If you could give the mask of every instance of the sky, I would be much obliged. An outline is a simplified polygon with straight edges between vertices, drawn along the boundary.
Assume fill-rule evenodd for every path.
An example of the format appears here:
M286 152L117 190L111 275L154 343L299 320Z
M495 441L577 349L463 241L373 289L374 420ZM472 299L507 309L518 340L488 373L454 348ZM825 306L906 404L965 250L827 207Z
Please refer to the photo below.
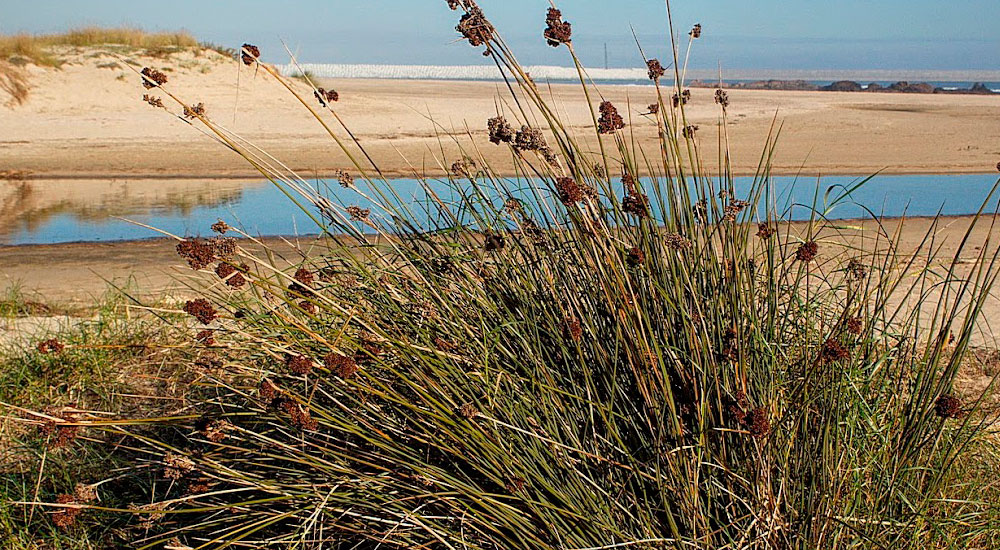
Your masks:
M691 67L713 69L819 69L1000 70L1000 0L672 0L676 30L685 34L694 23L702 23L704 34L691 55ZM131 0L0 0L0 33L46 33L87 25L136 26L149 30L188 30L202 40L236 48L245 41L260 45L266 62L286 62L282 39L303 62L454 65L486 63L474 49L458 40L454 27L460 14L449 10L445 0L172 0L168 2L138 2ZM573 26L574 45L587 66L604 66L606 44L611 67L638 66L642 62L632 36L633 28L648 56L668 58L666 10L664 0L562 0L556 3ZM548 0L479 0L480 5L524 64L569 65L565 48L550 49L541 37Z

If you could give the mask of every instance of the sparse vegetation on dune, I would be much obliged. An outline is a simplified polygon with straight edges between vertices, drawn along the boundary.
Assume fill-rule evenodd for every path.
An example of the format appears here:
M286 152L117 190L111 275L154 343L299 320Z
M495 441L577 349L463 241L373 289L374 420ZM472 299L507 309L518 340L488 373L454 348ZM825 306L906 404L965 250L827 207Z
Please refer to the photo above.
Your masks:
M164 55L179 51L205 47L186 31L174 32L149 32L136 28L121 27L117 28L91 27L83 27L63 33L34 35L24 34L0 36L0 59L17 64L31 63L44 66L60 66L60 58L53 48L64 47L109 47L135 50L152 55Z
M599 550L622 548L986 548L997 544L1000 528L995 478L997 451L984 391L962 395L954 386L1000 272L998 242L964 240L953 258L938 257L934 223L915 253L900 254L898 229L883 223L851 247L852 226L825 219L829 210L851 199L851 189L819 190L812 205L786 205L772 193L768 172L778 130L763 139L756 185L737 196L724 140L711 154L685 115L684 60L703 31L697 24L664 62L646 59L652 88L642 120L603 98L580 68L580 82L590 101L596 150L586 149L541 88L524 72L485 13L473 0L449 0L462 37L506 71L510 96L498 98L496 117L478 122L507 154L516 177L500 177L470 140L442 135L463 147L460 158L438 158L449 193L432 192L426 177L423 197L400 197L338 111L329 89L301 95L247 43L239 51L243 70L268 72L311 112L355 167L324 186L307 181L197 108L197 100L172 94L170 76L149 68L135 74L152 106L182 115L252 164L308 213L326 237L316 249L283 256L221 220L212 239L178 239L177 252L196 274L187 280L195 296L181 305L152 308L187 338L178 351L200 359L199 382L185 410L167 416L18 410L17 421L42 441L78 445L109 440L130 451L111 478L128 480L132 504L100 485L108 476L84 471L61 484L55 499L20 505L46 511L57 530L84 537L109 517L122 522L118 534L136 548L415 548ZM543 39L578 66L571 26L555 7L546 13ZM659 130L658 148L643 151L630 134L641 123ZM79 350L59 340L41 342L37 352L56 358ZM730 98L721 90L716 95L723 138ZM812 211L809 224L785 224L792 208ZM705 173L701 158L718 154L722 173ZM980 212L972 224L994 224L992 213ZM75 482L98 490L77 494Z

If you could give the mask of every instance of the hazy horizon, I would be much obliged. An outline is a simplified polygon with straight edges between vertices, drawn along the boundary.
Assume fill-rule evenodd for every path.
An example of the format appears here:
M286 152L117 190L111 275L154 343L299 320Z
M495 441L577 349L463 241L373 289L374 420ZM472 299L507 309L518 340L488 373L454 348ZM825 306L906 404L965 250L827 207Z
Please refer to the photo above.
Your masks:
M778 71L785 70L829 70L1000 71L1000 31L990 15L1000 12L993 0L970 0L943 10L938 2L886 0L875 5L861 0L849 0L821 5L804 1L761 0L751 5L733 0L719 0L711 4L674 1L674 21L678 34L701 22L705 33L692 53L691 68L703 69ZM365 2L306 0L276 9L265 0L202 2L179 0L164 6L113 0L89 2L85 14L74 0L41 0L28 4L0 7L0 32L8 34L57 32L86 25L129 25L151 30L187 30L202 40L234 47L247 40L261 46L266 61L278 63L288 61L280 41L284 39L301 62L328 63L422 65L471 65L490 63L466 44L458 42L454 26L460 14L449 10L444 0L414 3L397 0L372 0ZM634 67L642 62L631 33L633 28L648 56L665 57L668 50L664 4L657 0L623 0L616 3L614 17L609 17L607 3L596 0L565 0L558 3L566 19L574 24L574 44L585 65L601 68L605 63L605 44L609 67ZM480 4L525 65L568 65L566 51L549 48L541 37L547 0L480 0Z

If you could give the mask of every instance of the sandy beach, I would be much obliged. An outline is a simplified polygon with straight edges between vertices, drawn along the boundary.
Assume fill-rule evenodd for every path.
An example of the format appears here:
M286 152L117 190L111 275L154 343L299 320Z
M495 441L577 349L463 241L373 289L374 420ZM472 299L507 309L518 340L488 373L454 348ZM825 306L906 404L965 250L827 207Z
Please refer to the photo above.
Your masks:
M893 94L731 90L728 134L736 173L753 174L772 121L782 128L773 168L776 174L947 173L980 173L993 171L1000 156L1000 96ZM39 178L256 178L253 168L191 125L143 102L139 77L118 59L98 52L80 52L60 70L29 67L32 90L25 105L0 107L0 171L26 171ZM386 175L438 174L459 155L456 142L476 148L501 171L510 164L507 150L487 143L485 123L499 108L510 114L510 96L500 83L474 82L338 80L317 83L340 92L336 112L378 161ZM304 175L324 175L353 166L309 113L269 74L238 65L211 51L200 54L177 54L168 59L132 59L136 66L161 67L170 79L165 88L190 104L204 103L209 117L270 153ZM643 114L656 95L651 86L600 86L601 95L619 106L638 142L648 146L655 139L656 123ZM686 114L698 126L705 162L710 171L717 169L719 111L711 89L694 89ZM559 84L546 89L590 148L596 146L586 101L578 86ZM292 81L296 91L314 106L311 90L301 81ZM340 136L348 137L329 113L324 114ZM180 110L164 97L169 111Z

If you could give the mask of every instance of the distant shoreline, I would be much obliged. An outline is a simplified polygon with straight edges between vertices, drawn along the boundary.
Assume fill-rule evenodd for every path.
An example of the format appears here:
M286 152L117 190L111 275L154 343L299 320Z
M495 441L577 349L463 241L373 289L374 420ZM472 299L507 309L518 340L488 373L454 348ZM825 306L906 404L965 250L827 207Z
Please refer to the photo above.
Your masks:
M863 82L947 82L962 83L989 82L1000 83L1000 70L834 70L722 69L721 78L726 81L793 80L830 83L848 80ZM501 81L503 77L494 65L411 65L301 63L297 65L285 64L274 65L286 76L300 75L304 72L320 78L426 80L465 81ZM584 69L589 78L596 81L648 82L645 68L607 68L590 67ZM572 67L533 65L524 68L537 81L573 81L578 79L577 70ZM720 70L690 69L683 75L685 80L719 81ZM668 69L667 78L673 77L673 71Z

